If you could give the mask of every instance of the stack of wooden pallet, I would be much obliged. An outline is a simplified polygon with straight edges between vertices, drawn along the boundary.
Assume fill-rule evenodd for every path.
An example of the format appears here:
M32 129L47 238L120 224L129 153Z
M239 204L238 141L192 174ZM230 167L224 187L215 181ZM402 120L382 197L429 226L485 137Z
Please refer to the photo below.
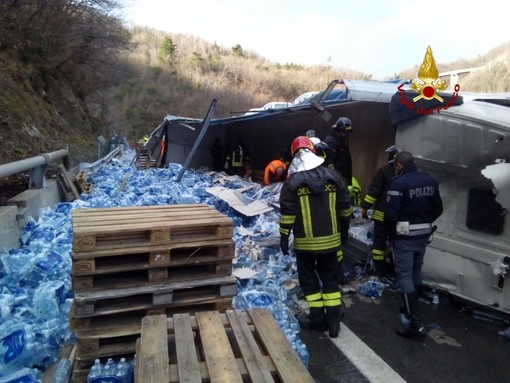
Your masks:
M195 204L138 207L78 209L72 212L73 240L72 258L73 262L72 280L75 297L70 323L71 329L77 334L77 348L74 372L76 382L83 381L95 358L118 357L135 353L136 340L140 335L142 317L152 314L167 314L213 310L223 311L231 306L232 298L236 293L236 278L232 276L232 260L235 254L233 239L233 224L231 219L207 205Z
M92 185L89 181L88 183L87 175L87 171L83 170L76 175L71 177L71 178L79 193L91 193L92 191Z
M269 382L310 383L315 382L268 310L261 309L251 309L246 313L236 310L229 310L222 314L216 311L199 312L193 317L188 314L175 314L170 319L165 315L147 316L143 318L141 335L136 344L137 358L135 377L136 383L201 382Z

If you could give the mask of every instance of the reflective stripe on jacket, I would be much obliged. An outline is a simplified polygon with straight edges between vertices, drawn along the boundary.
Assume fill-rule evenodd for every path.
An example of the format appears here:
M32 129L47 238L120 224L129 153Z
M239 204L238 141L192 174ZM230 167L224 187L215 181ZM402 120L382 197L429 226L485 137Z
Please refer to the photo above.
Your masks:
M281 235L289 235L292 230L294 237L294 247L296 251L319 253L331 252L340 250L341 236L347 236L352 212L350 199L344 182L340 175L335 171L322 166L310 170L294 173L288 177L282 188L280 196L280 209L281 213L280 230Z

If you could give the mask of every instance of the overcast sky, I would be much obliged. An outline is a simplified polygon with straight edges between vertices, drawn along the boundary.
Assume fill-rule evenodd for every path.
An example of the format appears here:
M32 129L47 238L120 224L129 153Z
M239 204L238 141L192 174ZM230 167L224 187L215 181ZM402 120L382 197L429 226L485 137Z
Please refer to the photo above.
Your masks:
M422 63L426 48L430 44L436 63L447 63L460 59L470 59L487 52L510 39L508 15L501 7L504 2L493 0L486 0L473 3L456 0L376 0L372 1L318 0L257 0L253 1L235 0L127 0L125 19L129 24L146 26L160 30L197 36L207 41L229 48L238 44L245 50L252 51L274 62L310 65L317 64L354 69L373 75L373 79L385 79L401 71Z

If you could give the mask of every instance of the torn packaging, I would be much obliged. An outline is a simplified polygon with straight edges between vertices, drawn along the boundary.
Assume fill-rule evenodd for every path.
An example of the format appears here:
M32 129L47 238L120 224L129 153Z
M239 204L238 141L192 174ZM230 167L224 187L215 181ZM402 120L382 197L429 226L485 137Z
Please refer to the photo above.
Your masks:
M230 207L231 207L242 214L249 217L254 216L268 212L274 210L262 201L256 200L247 204L244 203L242 199L243 195L238 192L238 191L221 187L211 187L204 189L209 193L219 198L228 203Z

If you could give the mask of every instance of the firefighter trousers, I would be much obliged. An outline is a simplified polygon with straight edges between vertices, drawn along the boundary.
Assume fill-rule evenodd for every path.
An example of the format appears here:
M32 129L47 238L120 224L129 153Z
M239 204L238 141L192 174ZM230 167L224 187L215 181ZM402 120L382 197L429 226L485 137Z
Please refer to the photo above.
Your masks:
M314 320L320 322L325 319L330 326L340 322L341 316L340 317L341 294L336 280L338 267L337 252L333 252L321 254L315 254L304 252L296 252L296 261L298 273L298 277L301 289L311 308L310 313Z

